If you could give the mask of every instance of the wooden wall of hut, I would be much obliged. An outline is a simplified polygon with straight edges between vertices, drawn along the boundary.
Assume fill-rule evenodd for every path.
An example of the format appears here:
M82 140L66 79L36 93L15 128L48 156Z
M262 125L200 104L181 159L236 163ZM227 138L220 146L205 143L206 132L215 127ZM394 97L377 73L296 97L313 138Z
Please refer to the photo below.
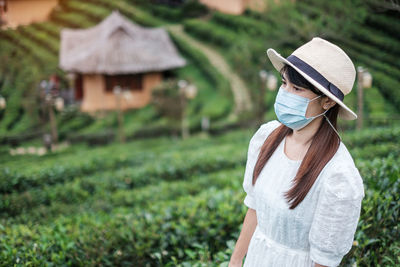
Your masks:
M83 96L81 107L81 111L90 112L101 110L115 110L117 107L117 99L112 90L112 86L118 85L122 86L130 84L131 99L122 98L121 107L123 110L143 107L150 103L151 99L151 90L163 80L163 72L150 72L137 75L130 75L131 79L129 79L129 75L118 75L114 76L98 74L82 74ZM139 80L142 88L138 88Z

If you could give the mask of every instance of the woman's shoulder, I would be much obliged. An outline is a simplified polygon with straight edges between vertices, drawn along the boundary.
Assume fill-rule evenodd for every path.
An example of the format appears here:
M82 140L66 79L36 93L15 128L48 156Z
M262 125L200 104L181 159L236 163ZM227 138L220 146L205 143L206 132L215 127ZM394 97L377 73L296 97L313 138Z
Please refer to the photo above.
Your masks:
M340 142L339 148L335 154L332 158L327 164L324 169L324 177L323 183L325 188L335 194L338 198L343 199L353 199L365 196L364 188L363 179L360 174L350 153L344 143Z
M254 137L259 138L257 137L262 137L262 138L266 137L275 129L282 124L277 120L272 120L262 124L261 124L253 136Z
M282 124L279 121L275 120L271 120L259 126L259 127L250 140L250 147L257 147L263 144L265 140L270 134L275 129Z
M277 120L273 120L269 121L261 125L260 128L263 128L265 130L269 130L271 131L275 129L276 128L281 125L281 124L282 123Z

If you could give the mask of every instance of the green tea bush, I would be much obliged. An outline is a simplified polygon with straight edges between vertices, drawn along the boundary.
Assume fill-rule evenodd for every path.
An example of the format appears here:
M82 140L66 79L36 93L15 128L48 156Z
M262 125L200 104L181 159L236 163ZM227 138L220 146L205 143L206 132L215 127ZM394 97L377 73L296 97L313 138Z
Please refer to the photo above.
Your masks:
M400 34L399 33L396 29L400 28L400 23L398 19L394 17L386 15L387 14L369 14L369 15L366 20L366 24L372 28L376 28L375 29L380 31L384 31L398 40L400 38Z
M232 46L236 41L238 37L235 33L219 26L204 22L200 20L194 19L189 19L184 22L185 31L189 33L194 35L194 36L212 43L219 46L228 47Z
M254 19L249 17L243 16L232 15L219 12L214 12L211 20L218 24L223 25L231 29L232 31L244 33L252 36L256 36L260 37L269 35L272 30L270 24L260 22L260 20Z
M358 27L353 29L352 33L353 37L360 41L360 42L364 42L370 44L374 46L382 49L386 51L395 55L400 55L400 50L399 41L396 39L390 36L388 36L384 34L380 31L370 28L364 27Z

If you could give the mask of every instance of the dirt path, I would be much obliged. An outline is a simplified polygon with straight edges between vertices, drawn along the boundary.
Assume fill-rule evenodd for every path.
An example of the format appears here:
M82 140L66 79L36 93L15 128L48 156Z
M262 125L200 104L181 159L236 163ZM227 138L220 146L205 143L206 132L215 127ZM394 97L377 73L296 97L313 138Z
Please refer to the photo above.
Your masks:
M166 28L186 41L192 46L202 51L207 58L210 62L230 83L234 98L235 103L235 107L233 111L233 115L238 115L243 111L252 110L252 104L250 96L249 91L242 79L232 70L224 58L216 51L203 43L192 37L184 32L182 25L167 25Z

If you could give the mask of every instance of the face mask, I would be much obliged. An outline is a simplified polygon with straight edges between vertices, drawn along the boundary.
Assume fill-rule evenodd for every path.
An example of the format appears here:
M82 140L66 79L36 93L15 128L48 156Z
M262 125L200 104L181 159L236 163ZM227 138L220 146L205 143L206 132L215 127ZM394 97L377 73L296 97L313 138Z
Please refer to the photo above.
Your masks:
M299 130L307 125L314 119L320 116L325 114L328 110L318 115L307 118L305 116L308 105L308 103L322 96L322 95L316 97L310 100L309 99L289 92L283 89L282 85L279 89L275 102L274 106L275 112L279 121L288 127L295 130Z

